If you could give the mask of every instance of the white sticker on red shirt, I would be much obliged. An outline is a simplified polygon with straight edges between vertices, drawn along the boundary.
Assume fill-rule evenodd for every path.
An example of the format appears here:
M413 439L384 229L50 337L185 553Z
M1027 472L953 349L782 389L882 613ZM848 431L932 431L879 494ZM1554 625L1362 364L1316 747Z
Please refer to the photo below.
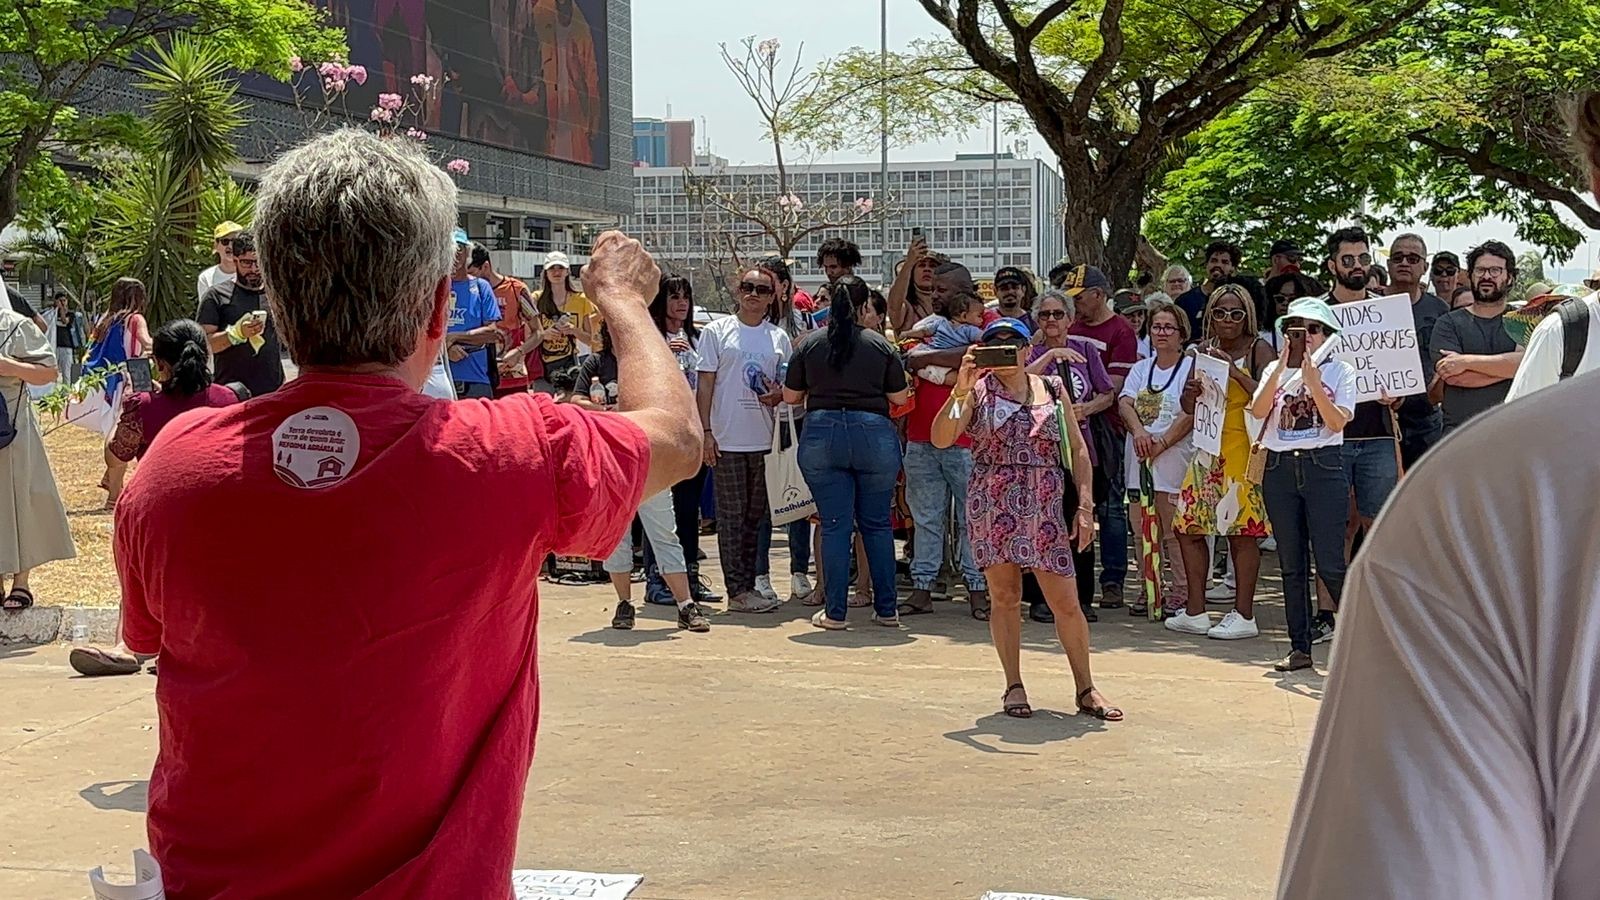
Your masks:
M359 432L353 420L345 412L329 407L314 407L295 414L284 421L274 432L274 470L280 479L293 486L308 489L325 488L343 480L354 468L360 449Z

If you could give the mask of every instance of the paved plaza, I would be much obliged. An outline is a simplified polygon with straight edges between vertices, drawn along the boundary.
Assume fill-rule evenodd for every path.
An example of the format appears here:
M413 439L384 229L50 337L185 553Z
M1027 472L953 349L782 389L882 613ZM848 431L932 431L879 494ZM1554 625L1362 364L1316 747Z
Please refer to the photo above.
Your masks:
M1097 683L1128 714L1125 723L1105 724L1074 714L1071 678L1050 626L1025 624L1023 672L1038 712L1033 720L1011 720L999 714L1002 678L984 625L967 617L964 603L948 603L892 632L852 609L852 631L828 634L808 626L809 608L791 604L768 616L719 615L709 635L680 633L663 607L642 607L637 631L611 631L611 589L542 585L541 653L544 711L521 827L518 866L645 874L637 900L720 900L737 897L962 900L995 888L1094 898L1241 898L1270 896L1323 682L1320 674L1273 674L1269 664L1286 651L1275 573L1266 573L1262 639L1230 643L1180 636L1114 611L1092 626ZM88 868L128 874L130 850L145 846L146 783L156 746L153 676L81 679L68 668L66 646L0 646L0 785L0 897L55 900L86 897Z

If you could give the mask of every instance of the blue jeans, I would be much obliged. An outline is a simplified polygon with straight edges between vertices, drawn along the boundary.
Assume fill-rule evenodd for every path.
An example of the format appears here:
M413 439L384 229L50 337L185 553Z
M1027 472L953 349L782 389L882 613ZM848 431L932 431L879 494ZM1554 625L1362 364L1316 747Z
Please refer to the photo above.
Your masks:
M817 504L821 527L821 567L823 571L827 617L836 621L846 620L853 533L860 530L873 586L874 611L881 617L896 616L897 600L891 510L899 468L899 443L895 428L887 416L861 411L815 410L808 413L806 427L800 439L798 462Z
M987 590L986 578L974 565L966 520L967 490L973 467L971 450L959 447L936 449L931 443L911 441L905 448L906 497L915 527L911 573L913 588L921 590L931 590L943 562L946 539L946 522L953 499L959 551L959 562L968 590Z
M785 526L789 544L791 574L804 574L810 570L811 535L810 522L803 518ZM770 552L772 540L773 525L769 514L758 527L757 544L756 573L758 577L770 576Z
M1375 519L1397 484L1399 473L1394 440L1390 438L1347 440L1343 445L1342 458L1347 480L1354 490L1359 514L1363 519Z
M1095 514L1100 526L1099 540L1102 569L1100 580L1102 586L1122 587L1127 576L1129 564L1129 523L1127 498L1121 472L1106 474L1106 500L1096 504ZM1087 594L1079 598L1081 602L1086 603L1093 599Z
M1277 543L1284 590L1287 623L1292 649L1309 653L1311 648L1311 619L1310 560L1314 553L1317 573L1322 579L1336 608L1341 598L1345 574L1344 541L1348 512L1348 482L1345 474L1343 450L1338 445L1306 450L1269 452L1262 488L1268 516Z

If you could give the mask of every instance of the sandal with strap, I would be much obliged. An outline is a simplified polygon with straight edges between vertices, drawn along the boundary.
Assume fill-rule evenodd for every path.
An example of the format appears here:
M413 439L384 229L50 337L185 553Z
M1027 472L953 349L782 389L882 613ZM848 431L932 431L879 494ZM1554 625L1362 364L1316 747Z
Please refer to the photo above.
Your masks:
M1034 710L1025 698L1025 689L1023 683L1017 683L1008 687L1002 696L1003 712L1008 716L1016 718L1031 718ZM1024 691L1024 698L1019 702L1012 702L1007 700L1014 691Z
M1076 698L1077 708L1080 712L1088 714L1101 721L1121 721L1124 716L1123 711L1118 708L1101 705L1097 706L1089 706L1084 704L1084 698L1097 690L1092 684L1078 693Z
M19 612L31 608L35 602L35 598L27 588L14 588L0 603L0 609Z

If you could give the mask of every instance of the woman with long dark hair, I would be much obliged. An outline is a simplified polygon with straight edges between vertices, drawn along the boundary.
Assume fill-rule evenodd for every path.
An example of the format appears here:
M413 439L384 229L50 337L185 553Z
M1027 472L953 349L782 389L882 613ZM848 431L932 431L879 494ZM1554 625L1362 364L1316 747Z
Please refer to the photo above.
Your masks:
M864 543L873 586L874 623L898 627L893 538L890 517L892 500L899 469L899 439L889 416L890 405L904 403L908 395L905 370L893 348L881 334L860 325L860 309L871 302L867 285L855 276L846 276L829 286L830 308L828 330L807 335L796 347L785 379L784 400L790 404L807 406L809 423L799 439L799 464L816 502L821 523L825 605L811 620L816 627L833 630L846 628L852 534L859 529Z
M788 336L792 344L797 344L803 336L814 331L809 316L795 307L795 287L788 262L777 256L770 256L757 261L757 267L771 274L778 286L777 296L768 313L768 319ZM812 533L809 519L801 518L784 526L788 540L791 578L789 599L803 602L815 592L808 576ZM777 597L770 580L770 555L772 526L768 523L762 526L758 538L757 590L773 598ZM791 412L795 434L785 434L785 441L799 441L804 431L806 410L798 406L791 409L779 408L780 427L787 431Z
M1282 350L1281 337L1271 325L1279 318L1286 314L1289 304L1302 297L1317 297L1326 293L1326 289L1315 278L1300 272L1285 272L1268 279L1263 288L1268 306L1257 309L1258 335L1276 353Z
M571 276L567 254L556 251L548 254L541 273L541 287L534 299L542 331L540 353L545 375L534 383L534 389L544 393L555 393L550 378L552 372L577 369L579 356L595 349L598 342L599 317L598 310L582 291L582 286Z
M905 257L897 270L886 297L889 311L889 326L896 334L911 329L915 323L937 312L932 294L935 269L948 260L944 255L931 252L922 236L918 234L912 238Z
M124 399L121 414L106 451L124 464L143 457L160 431L179 414L198 408L229 406L239 402L242 385L237 388L214 384L209 364L210 354L207 335L197 322L186 319L170 322L157 329L152 338L151 349L157 391L128 393ZM68 657L73 669L86 676L136 674L150 657L136 655L120 642L114 648L76 647Z
M84 368L85 374L101 370L115 370L129 359L149 356L152 340L144 314L147 298L145 286L137 279L123 276L113 284L108 309L95 324L90 336L91 346ZM106 510L114 508L123 488L127 464L112 454L108 444L105 454L106 469L100 486L107 491ZM120 371L113 371L106 380L104 391L107 403L114 412L123 394L124 378ZM117 419L112 419L108 424L114 430ZM111 435L109 430L105 433L108 441Z

